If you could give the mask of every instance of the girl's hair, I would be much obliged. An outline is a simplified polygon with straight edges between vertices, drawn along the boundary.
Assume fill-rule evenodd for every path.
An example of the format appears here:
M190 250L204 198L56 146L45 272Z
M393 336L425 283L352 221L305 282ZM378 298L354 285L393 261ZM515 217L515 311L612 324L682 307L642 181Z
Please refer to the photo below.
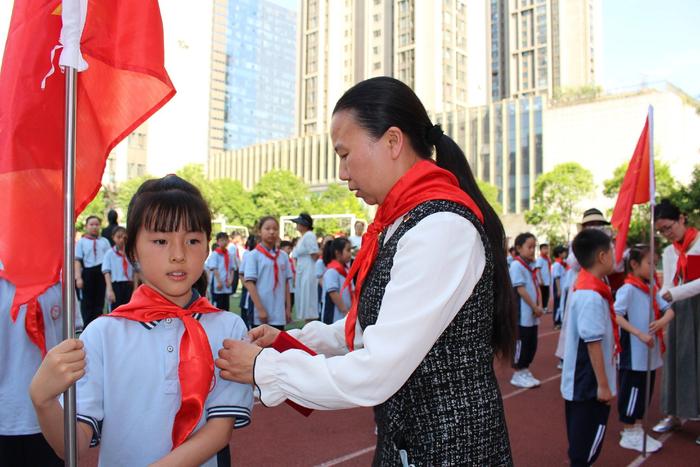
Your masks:
M95 215L89 215L85 220L86 227L90 220L95 219L101 224L101 218Z
M522 247L529 239L536 239L535 235L529 232L525 232L520 234L515 238L514 242L515 248L516 246L516 252L518 247Z
M215 237L217 241L221 239L228 239L229 237L227 233L225 232L221 232L217 233L216 237Z
M111 236L113 238L115 237L117 233L122 232L126 233L127 232L126 228L125 228L121 226L116 226L113 230Z
M327 265L336 258L336 252L342 253L349 241L346 237L339 237L325 243L323 250L323 261L324 265Z
M150 231L161 232L174 232L181 228L191 232L203 232L208 240L212 234L211 213L207 204L200 192L194 185L175 175L168 175L162 178L147 180L139 188L129 203L127 217L127 239L125 247L125 252L130 261L135 262L135 248L138 232L142 227ZM206 274L203 269L202 275L193 286L202 295L206 294L207 284Z
M490 248L494 264L494 283L501 285L502 292L494 294L495 309L493 318L494 330L492 337L492 344L496 353L507 358L512 358L515 342L516 318L516 302L512 289L506 259L501 253L505 239L505 233L501 221L480 190L464 154L457 144L438 127L433 125L423 105L411 88L400 81L389 77L377 77L360 82L345 92L334 108L333 114L343 111L349 111L359 126L375 139L379 139L390 127L397 127L403 132L414 151L423 159L431 159L434 145L436 153L436 162L438 166L451 172L457 179L462 190L472 198L484 216L483 227L489 242L484 248Z
M273 216L264 216L259 219L259 220L256 226L256 228L259 234L261 232L262 228L267 221L274 221L278 226L279 228L279 223L277 219Z
M250 235L246 241L245 248L250 251L254 250L256 248L257 244L257 239L255 235Z
M642 263L643 260L651 251L649 246L645 244L637 244L630 248L627 254L625 261L625 269L627 273L631 273L632 269L631 262L633 261L637 263L638 265Z
M679 220L681 216L681 212L679 208L673 203L668 199L663 199L660 203L655 206L654 211L654 220L665 219L675 221Z
M554 257L557 258L567 251L567 250L563 245L559 245L554 248L553 253Z

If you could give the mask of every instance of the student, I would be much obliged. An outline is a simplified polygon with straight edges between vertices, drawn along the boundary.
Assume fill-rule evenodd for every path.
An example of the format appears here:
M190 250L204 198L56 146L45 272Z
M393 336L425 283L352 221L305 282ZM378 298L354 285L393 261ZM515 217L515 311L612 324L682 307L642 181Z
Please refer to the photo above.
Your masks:
M249 424L252 405L252 391L249 385L231 384L214 372L213 360L224 338L241 340L247 332L239 317L215 308L201 294L207 289L203 266L208 252L208 239L211 233L210 211L200 193L193 185L172 174L163 178L145 181L131 200L128 211L126 254L130 260L139 262L144 285L135 290L131 302L96 321L83 332L80 338L63 341L50 351L32 380L30 394L44 436L59 456L64 457L64 415L58 396L77 380L78 457L82 457L89 446L100 445L99 465L228 465L231 430Z
M347 314L351 305L351 287L343 287L348 272L347 265L352 258L353 247L350 241L344 237L340 237L326 243L323 252L323 260L326 267L323 277L323 300L321 320L326 324L331 324L344 318Z
M554 262L552 266L551 283L551 298L554 324L556 329L560 329L562 322L562 310L560 309L562 300L562 289L567 269L567 265L565 262L567 253L567 249L563 245L559 245L554 248Z
M549 246L546 242L539 245L539 256L536 261L537 275L540 289L540 293L542 300L542 306L550 312L552 311L550 300L550 292L551 274L552 262L549 256Z
M243 286L240 301L241 316L249 330L252 328L253 320L253 310L254 306L249 296L247 288L245 286L245 269L248 258L257 245L257 239L253 234L247 238L244 251L241 258L241 266L240 273Z
M320 242L320 248L321 256L316 260L315 265L315 275L317 282L318 314L318 318L321 319L322 317L323 303L323 277L326 270L326 265L324 261L323 255L326 245L334 240L333 236L328 235L324 237L322 242Z
M126 304L130 301L134 288L134 275L133 266L126 256L124 249L126 241L126 228L118 226L112 230L112 234L114 245L105 255L101 270L105 278L107 297L111 311L122 305Z
M78 241L75 247L75 274L76 288L82 291L80 295L81 312L85 328L93 320L102 314L105 300L106 285L101 266L105 255L111 247L107 239L99 236L101 221L99 217L91 215L86 218L85 226L86 232Z
M61 283L56 283L35 299L13 310L15 286L0 276L0 354L2 358L0 365L0 465L18 467L63 467L64 463L54 452L43 436L29 396L28 390L32 377L40 364L46 349L50 349L60 342L62 333L62 302ZM43 321L43 328L31 324Z
M279 225L276 219L270 215L260 219L258 225L261 241L246 259L245 270L245 286L254 305L254 325L268 324L277 329L284 330L285 325L291 321L291 306L289 284L292 278L291 268L287 254L276 247L279 233Z
M364 234L365 228L365 224L362 220L357 220L354 225L354 235L351 235L348 239L352 246L352 252L353 260L359 251L362 245L362 237Z
M296 273L296 269L295 265L294 260L291 256L294 247L294 243L289 241L280 241L280 249L288 254L291 269L292 273L292 279L290 282L290 305L293 310L295 302L295 291Z
M518 311L519 315L518 332L514 362L515 371L510 382L514 386L524 388L532 388L540 385L540 381L533 376L528 367L532 362L537 350L539 316L543 315L542 301L539 286L533 264L535 260L536 237L530 233L520 233L515 240L516 256L510 267L510 277L517 296L519 305Z
M619 417L624 426L619 443L621 447L642 452L644 431L638 421L642 420L645 411L647 370L651 370L651 392L653 392L656 370L662 366L662 355L665 351L664 335L663 331L674 316L674 312L658 291L658 287L655 283L654 321L650 321L649 290L649 280L652 264L651 253L648 246L640 245L630 248L627 259L627 267L628 275L623 286L617 290L615 306L617 322L621 329L621 344L622 348L619 365L620 391L618 402ZM661 443L655 439L647 436L647 452L655 452L661 448ZM648 368L647 351L651 351L651 366Z
M613 253L609 236L597 229L584 229L573 239L573 251L581 268L574 286L569 305L565 339L564 360L560 390L565 401L565 414L569 446L568 453L570 464L575 467L592 465L600 455L610 410L610 402L616 394L616 379L614 359L619 349L619 333L614 311L612 292L603 280L614 268Z
M219 309L229 311L230 309L230 298L233 292L233 280L235 268L234 261L228 250L229 239L228 234L224 232L219 232L216 236L216 248L211 253L206 261L205 266L210 273L212 279L211 288L212 300Z
M514 260L517 255L516 248L513 246L508 249L508 253L506 257L508 266L510 267L510 266Z
M241 241L241 237L240 233L232 232L231 235L231 241L228 247L229 255L233 264L234 272L233 271L232 290L232 295L236 294L238 286L240 280L241 260L241 253L240 249Z

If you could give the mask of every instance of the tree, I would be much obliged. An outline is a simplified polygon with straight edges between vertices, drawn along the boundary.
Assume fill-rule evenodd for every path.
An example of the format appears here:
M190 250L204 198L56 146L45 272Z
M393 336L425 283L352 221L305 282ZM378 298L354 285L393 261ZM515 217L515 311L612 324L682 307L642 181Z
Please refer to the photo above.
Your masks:
M569 228L580 214L577 208L578 203L593 193L595 187L592 173L577 163L571 162L557 165L550 171L539 176L535 183L534 206L531 210L525 212L525 221L537 227L538 233L546 236L550 243L555 243L555 240L569 239Z
M174 174L189 182L199 189L202 195L208 203L211 203L213 192L212 186L210 182L205 176L204 167L202 164L187 164L177 171Z
M479 188L489 204L490 204L496 213L499 217L503 212L503 208L500 202L498 201L499 189L498 187L488 182L480 180L476 180Z
M275 217L279 217L285 215L295 215L303 211L308 211L310 207L309 192L308 186L299 178L289 171L274 170L263 175L252 191L252 199L260 216L270 215Z
M367 211L356 197L345 187L339 184L332 184L323 192L314 194L311 199L311 207L314 214L353 214L361 218L367 218ZM348 228L348 225L337 219L324 219L315 222L314 229L316 233L321 235L332 234L342 231ZM352 226L349 226L352 231Z
M691 180L688 185L683 187L672 194L667 196L679 207L679 209L684 213L688 215L689 219L689 224L697 226L700 225L700 165L696 165L692 174Z
M101 188L95 197L78 216L76 220L76 231L80 231L84 230L85 219L92 214L100 217L104 224L107 209L104 196L104 188Z
M210 207L214 215L222 215L226 220L230 224L242 225L252 229L255 224L259 215L250 193L246 191L240 181L229 179L218 179L211 182L211 194Z
M120 184L117 189L116 198L116 207L118 208L126 215L129 203L140 186L147 180L152 178L154 178L148 175L143 176L130 179Z

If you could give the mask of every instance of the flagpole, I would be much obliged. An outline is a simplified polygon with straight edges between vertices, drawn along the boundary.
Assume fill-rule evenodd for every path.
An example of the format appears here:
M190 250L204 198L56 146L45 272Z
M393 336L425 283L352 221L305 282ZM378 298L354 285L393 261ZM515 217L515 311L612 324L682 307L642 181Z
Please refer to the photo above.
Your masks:
M649 190L650 220L649 247L652 261L652 267L650 268L649 287L649 321L650 323L655 319L654 308L655 272L656 267L655 254L654 216L655 200L654 142L653 135L654 135L653 106L650 105L648 111L649 127L648 131L649 151ZM652 350L647 346L647 364L645 392L645 408L642 422L643 430L643 457L647 457L647 432L648 414L650 403L651 393L651 370ZM654 332L654 342L655 346L660 346L661 344Z
M63 339L75 339L75 324L74 320L76 311L75 288L74 248L75 232L75 166L76 142L77 70L68 66L65 69L66 82L65 93L65 138L63 190L64 200L64 260L62 290L63 312ZM64 393L64 460L66 466L77 467L76 406L76 387L74 383Z

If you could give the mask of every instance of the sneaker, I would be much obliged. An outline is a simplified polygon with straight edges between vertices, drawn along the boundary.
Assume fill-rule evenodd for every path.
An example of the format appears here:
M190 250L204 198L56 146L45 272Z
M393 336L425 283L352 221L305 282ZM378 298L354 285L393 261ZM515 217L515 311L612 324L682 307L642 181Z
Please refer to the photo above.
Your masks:
M517 387L528 389L534 387L533 381L527 377L525 373L521 371L516 371L513 375L510 381L510 384Z
M556 367L558 370L562 370L563 368L563 362L562 360L558 360L560 361L558 362Z
M656 424L652 429L655 433L665 433L680 427L680 422L678 418L674 416L667 416Z
M695 443L698 445L700 445L700 437L698 437L697 439L696 437Z
M643 452L643 431L639 428L630 429L626 429L622 431L619 444L622 448L634 450L639 452ZM647 452L657 452L661 447L661 443L653 438L646 436L647 444L646 448Z
M530 380L533 385L533 387L542 385L541 384L541 381L535 378L532 374L529 369L525 369L524 372L526 377Z

